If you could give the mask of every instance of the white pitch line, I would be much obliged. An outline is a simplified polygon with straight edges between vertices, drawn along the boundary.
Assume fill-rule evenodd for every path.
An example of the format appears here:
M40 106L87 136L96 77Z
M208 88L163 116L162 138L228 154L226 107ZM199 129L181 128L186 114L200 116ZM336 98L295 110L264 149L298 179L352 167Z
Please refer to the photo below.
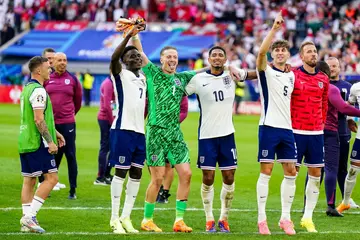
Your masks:
M12 232L6 232L4 233L0 233L0 236L27 236L34 235L38 236L43 235L84 235L88 236L105 235L114 235L114 236L118 235L111 232L47 232L43 234L30 233ZM218 235L258 235L260 236L258 232L242 232L220 233L216 233L196 232L185 234L186 233L164 232L159 233L149 232L139 232L141 233L133 234L127 234L128 236L143 235L173 235L177 234L184 235ZM315 233L301 232L297 232L297 235L312 234L316 235L321 234L360 234L360 231L324 231L313 234ZM285 236L284 232L273 232L270 234L275 235L283 235Z
M107 207L43 207L40 209L45 210L95 210L111 210L111 208ZM257 209L243 209L233 208L235 209L230 209L231 212L257 212ZM9 211L22 210L22 208L20 207L7 207L5 208L0 208L0 211ZM175 210L175 208L155 208L155 211L171 211ZM202 208L187 208L186 211L204 211L204 209ZM281 209L266 209L267 212L281 212ZM349 211L351 212L346 212L346 214L350 214L359 215L360 211ZM136 207L132 209L135 211L140 211L145 209L142 207ZM303 211L298 209L296 210L292 210L292 212L296 212L299 213ZM324 213L324 211L318 210L313 211L319 213ZM215 211L219 211L222 209L212 209Z

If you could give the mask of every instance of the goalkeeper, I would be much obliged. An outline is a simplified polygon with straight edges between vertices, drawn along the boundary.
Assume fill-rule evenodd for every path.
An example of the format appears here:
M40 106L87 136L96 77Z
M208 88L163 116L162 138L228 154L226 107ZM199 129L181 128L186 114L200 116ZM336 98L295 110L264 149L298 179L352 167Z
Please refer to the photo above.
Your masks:
M187 207L187 200L190 188L191 170L190 165L189 152L181 131L179 122L180 104L185 92L185 88L193 76L197 73L208 70L210 68L201 69L197 71L189 71L176 73L176 69L178 64L178 53L175 47L167 46L160 51L160 57L161 67L158 67L151 62L144 53L138 36L134 36L132 39L134 46L142 53L143 59L143 65L142 69L146 77L147 85L149 109L148 120L146 128L146 159L151 172L151 180L146 193L144 212L144 218L141 224L141 229L146 231L159 232L163 231L153 222L153 215L155 207L156 198L164 178L165 170L165 159L168 159L171 165L175 166L179 179L178 189L176 199L176 219L172 229L176 232L192 232L192 228L187 226L183 221L183 217ZM120 19L117 23L117 30L127 32L131 27L127 19ZM232 76L239 79L239 73L234 70ZM129 20L136 24L142 24L141 21Z

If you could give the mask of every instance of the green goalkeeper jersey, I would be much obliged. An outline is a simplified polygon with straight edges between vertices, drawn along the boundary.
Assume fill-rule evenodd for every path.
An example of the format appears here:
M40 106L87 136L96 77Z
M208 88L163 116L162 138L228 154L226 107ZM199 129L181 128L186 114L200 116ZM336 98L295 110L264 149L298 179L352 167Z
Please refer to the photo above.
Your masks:
M42 137L35 124L34 117L34 111L30 99L34 91L39 88L44 88L37 81L31 80L23 89L20 99L21 111L21 119L20 132L18 140L18 147L19 153L23 153L34 152L39 149L40 145L43 140ZM46 95L37 95L35 101L45 106L44 113L44 119L54 143L57 144L55 124L53 115L53 111L51 102L48 94L44 91Z
M164 128L170 128L179 127L179 122L180 106L182 98L185 94L185 87L196 73L195 71L188 71L172 74L167 74L162 72L161 68L155 65L151 61L146 65L142 69L146 77L148 96L148 119L147 126L156 126Z

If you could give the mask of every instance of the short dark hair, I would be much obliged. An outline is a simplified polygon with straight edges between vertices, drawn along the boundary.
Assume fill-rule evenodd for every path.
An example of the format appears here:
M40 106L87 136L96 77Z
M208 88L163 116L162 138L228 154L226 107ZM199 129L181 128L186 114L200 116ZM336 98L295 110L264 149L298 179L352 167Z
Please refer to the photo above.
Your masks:
M209 51L209 56L211 56L212 51L218 49L223 51L225 56L226 56L226 51L223 47L219 46L213 46Z
M308 45L312 45L316 47L314 42L310 41L306 41L302 43L299 50L299 53L302 54L303 50L304 47Z
M42 56L46 56L44 55L48 52L53 53L57 52L52 48L45 48L42 53Z
M125 55L128 51L133 50L133 49L138 50L135 46L131 45L126 47L125 48L122 55L121 54L120 58L122 62Z
M276 40L271 46L271 53L274 49L278 48L282 48L282 47L287 49L287 51L290 51L290 46L288 41L286 40Z
M331 75L331 71L329 65L324 61L319 61L316 66L317 69L324 73L330 78Z
M36 56L32 58L31 58L29 62L28 67L31 73L32 72L34 71L34 70L45 62L49 61L48 60L47 58L40 56Z
M164 51L169 50L169 49L176 50L177 52L177 48L170 46L166 46L162 48L160 52L160 56L163 55Z

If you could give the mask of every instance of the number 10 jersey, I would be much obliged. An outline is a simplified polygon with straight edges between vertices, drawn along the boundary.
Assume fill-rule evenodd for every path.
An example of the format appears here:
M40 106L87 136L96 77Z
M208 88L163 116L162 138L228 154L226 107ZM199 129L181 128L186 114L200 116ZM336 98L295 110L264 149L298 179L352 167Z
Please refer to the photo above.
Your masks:
M235 95L236 84L232 79L229 72L225 71L218 75L212 75L209 69L207 72L201 73L192 78L188 85L186 87L186 91L188 95L196 93L198 98L200 110L199 135L199 139L204 139L215 138L229 135L235 132L232 120L233 106ZM245 80L247 76L247 72L238 68L242 79Z

